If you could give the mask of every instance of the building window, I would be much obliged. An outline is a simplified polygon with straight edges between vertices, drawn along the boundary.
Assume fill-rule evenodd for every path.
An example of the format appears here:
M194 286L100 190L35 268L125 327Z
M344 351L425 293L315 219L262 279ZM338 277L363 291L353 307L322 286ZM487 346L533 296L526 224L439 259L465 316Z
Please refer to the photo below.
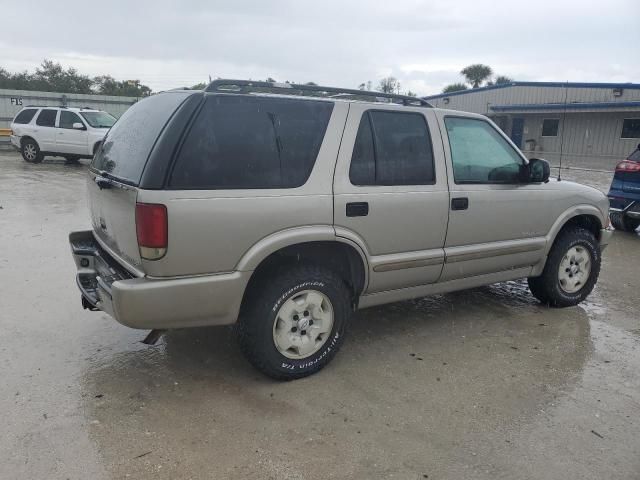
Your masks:
M559 119L544 119L542 127L542 137L556 137L558 134L559 123Z
M640 118L635 119L623 119L623 125L622 129L621 138L634 139L640 138Z

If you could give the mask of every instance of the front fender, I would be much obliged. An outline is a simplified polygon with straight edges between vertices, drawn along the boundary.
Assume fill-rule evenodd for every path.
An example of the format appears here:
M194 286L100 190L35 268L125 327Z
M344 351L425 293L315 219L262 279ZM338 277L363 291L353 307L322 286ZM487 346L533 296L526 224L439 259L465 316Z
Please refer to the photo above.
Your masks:
M558 234L565 225L573 218L580 215L589 215L597 218L600 223L600 229L604 228L607 223L606 219L600 209L593 205L585 204L580 204L571 207L564 211L555 221L546 237L545 255L548 254Z

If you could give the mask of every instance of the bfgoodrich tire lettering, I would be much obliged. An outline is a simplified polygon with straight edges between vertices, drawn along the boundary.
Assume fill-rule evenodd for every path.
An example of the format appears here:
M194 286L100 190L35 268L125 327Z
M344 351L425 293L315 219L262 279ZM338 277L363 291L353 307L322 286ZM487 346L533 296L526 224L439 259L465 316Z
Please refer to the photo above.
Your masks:
M582 228L577 227L567 229L560 233L551 249L541 276L527 279L532 293L538 300L553 307L563 307L574 306L581 302L591 293L598 279L601 263L601 255L599 246L595 237L591 232ZM570 252L575 252L576 248L582 252L587 253L590 259L588 276L581 287L576 291L572 291L561 284L559 269L565 267L563 262ZM574 262L569 258L571 264L565 266L572 269Z
M298 265L269 276L254 287L245 300L238 324L238 338L241 349L251 364L265 374L275 379L290 380L305 377L318 371L329 363L343 343L347 324L351 313L349 291L343 280L331 270L319 266L307 265ZM318 350L303 358L292 358L281 353L274 338L274 325L283 305L299 294L312 291L321 293L330 303L333 317L330 331L327 332L327 338Z

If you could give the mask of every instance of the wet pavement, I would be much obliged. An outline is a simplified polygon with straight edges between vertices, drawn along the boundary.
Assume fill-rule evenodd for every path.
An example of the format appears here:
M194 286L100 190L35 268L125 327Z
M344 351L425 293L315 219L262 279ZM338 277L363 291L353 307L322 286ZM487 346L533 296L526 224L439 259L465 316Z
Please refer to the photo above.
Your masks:
M48 161L40 165L27 164L13 154L0 154L0 345L2 433L0 437L0 479L247 479L345 479L639 479L640 475L640 321L638 310L640 237L617 232L605 253L600 281L587 303L560 311L539 306L521 281L359 311L342 351L326 369L311 378L281 384L259 375L241 356L228 327L171 331L153 348L139 343L145 332L127 329L102 314L81 310L67 239L68 231L88 227L84 184L86 164L70 165ZM611 176L574 172L563 175L606 189Z

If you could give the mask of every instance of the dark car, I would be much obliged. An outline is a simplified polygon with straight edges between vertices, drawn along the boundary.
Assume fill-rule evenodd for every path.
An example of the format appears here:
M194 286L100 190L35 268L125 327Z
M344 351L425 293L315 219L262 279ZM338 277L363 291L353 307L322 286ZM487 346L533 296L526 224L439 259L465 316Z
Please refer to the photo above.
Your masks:
M631 232L636 230L640 225L640 143L635 151L629 155L627 159L619 163L616 167L614 177L608 195L610 202L610 217L612 225L618 230Z

